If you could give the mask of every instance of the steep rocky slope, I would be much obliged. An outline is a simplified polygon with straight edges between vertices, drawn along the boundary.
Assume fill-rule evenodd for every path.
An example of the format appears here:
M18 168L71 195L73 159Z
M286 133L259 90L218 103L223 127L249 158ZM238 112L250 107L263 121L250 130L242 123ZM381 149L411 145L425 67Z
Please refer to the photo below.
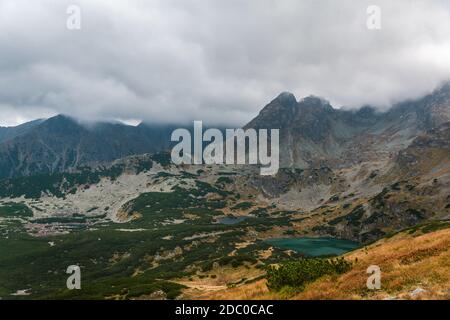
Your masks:
M386 112L379 112L368 106L355 111L340 109L335 109L324 99L312 96L303 99L297 102L295 96L289 93L283 93L262 109L259 115L245 126L245 128L280 128L280 145L281 163L283 167L293 167L304 168L312 166L326 165L333 167L347 167L365 161L386 159L406 147L419 134L450 121L450 84L446 84L429 95L415 101L408 101L397 104Z
M104 163L131 155L157 152L168 149L170 144L170 137L173 127L160 125L149 126L144 124L135 127L117 123L106 123L82 124L71 118L61 115L46 120L31 123L14 128L6 129L0 142L0 178L5 178L17 176L60 172L69 170L80 166Z

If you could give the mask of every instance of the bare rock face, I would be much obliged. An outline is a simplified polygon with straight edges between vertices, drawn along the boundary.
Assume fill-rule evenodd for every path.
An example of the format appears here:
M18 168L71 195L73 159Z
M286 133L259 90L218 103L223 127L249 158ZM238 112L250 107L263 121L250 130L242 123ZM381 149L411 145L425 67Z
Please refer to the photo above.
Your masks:
M413 175L419 172L425 172L435 167L440 163L444 164L450 162L450 123L446 123L438 127L428 131L420 135L406 148L400 151L396 159L397 170Z
M268 198L275 198L293 189L299 192L305 189L318 185L323 185L330 186L335 178L335 175L330 168L324 167L319 168L301 170L303 169L281 169L276 176L272 177L256 175L250 177L249 184L259 190Z
M358 201L358 205L353 207L349 204L349 209L341 208L336 211L338 215L331 218L325 222L314 226L314 231L318 234L346 238L365 243L370 242L398 230L416 225L425 221L434 220L447 220L450 216L450 198L449 194L450 186L450 123L446 123L417 136L408 147L402 150L386 164L388 168L384 173L374 172L370 175L372 183L383 187L382 191L372 195L368 194Z

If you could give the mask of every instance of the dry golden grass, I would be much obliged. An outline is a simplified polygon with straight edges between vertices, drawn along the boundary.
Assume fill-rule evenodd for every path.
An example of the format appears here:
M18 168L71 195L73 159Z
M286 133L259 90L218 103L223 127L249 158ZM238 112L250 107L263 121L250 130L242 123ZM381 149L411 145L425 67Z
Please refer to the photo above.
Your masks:
M263 271L253 267L248 267L242 266L237 268L233 268L229 266L222 267L217 265L214 269L208 272L199 274L196 276L189 278L184 278L173 281L188 287L183 292L182 299L211 299L208 297L216 292L225 292L231 290L227 288L232 284L243 283L247 280L259 278L264 275Z
M194 299L211 300L259 300L276 299L280 299L279 295L275 293L270 293L267 288L264 280L260 280L253 283L248 284L237 287L219 291L206 293L204 292L192 298Z
M391 298L402 299L450 299L450 228L420 235L411 235L407 233L401 233L391 238L381 240L372 245L355 251L345 255L347 260L354 262L352 270L342 276L327 276L307 286L304 292L288 297L275 293L269 292L265 284L265 280L261 280L234 288L200 293L194 298L203 299L222 299L226 300L241 299L329 299L387 299ZM369 275L365 272L370 265L378 265L381 269L382 275L381 282L382 286L380 290L369 290L365 284ZM412 297L411 292L417 288L421 288L427 291L419 295Z
M410 298L409 292L419 287L425 289L427 293L419 297L426 298L450 298L450 228L435 232L414 237L414 236L402 233L390 239L382 240L373 245L346 255L347 260L356 261L352 270L344 275L333 278L328 277L312 284L302 293L298 294L295 298L302 299L379 299L391 297L404 298ZM382 272L382 288L378 291L373 291L366 288L367 275L366 270L371 265L378 265Z

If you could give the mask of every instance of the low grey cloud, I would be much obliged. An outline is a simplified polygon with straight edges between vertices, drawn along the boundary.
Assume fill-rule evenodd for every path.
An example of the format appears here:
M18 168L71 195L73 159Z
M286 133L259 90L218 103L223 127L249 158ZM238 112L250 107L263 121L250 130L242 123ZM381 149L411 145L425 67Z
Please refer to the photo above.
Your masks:
M355 108L368 103L383 108L403 99L412 99L430 91L443 81L450 79L450 5L448 0L377 0L375 4L381 8L381 30L368 30L366 9L374 1L355 0L327 1L301 0L130 0L126 1L114 0L0 0L0 125L12 124L61 113L89 120L138 119L154 122L184 122L196 119L221 124L242 125L256 115L261 108L280 92L291 91L298 97L314 94L330 100L333 105ZM67 7L73 4L81 8L81 30L66 29Z

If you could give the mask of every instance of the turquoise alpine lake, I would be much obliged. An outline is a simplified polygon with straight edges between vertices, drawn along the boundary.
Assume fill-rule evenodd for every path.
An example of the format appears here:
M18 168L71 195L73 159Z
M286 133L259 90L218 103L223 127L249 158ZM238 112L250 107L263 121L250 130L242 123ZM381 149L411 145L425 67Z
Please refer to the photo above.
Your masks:
M306 256L315 257L340 255L353 250L359 247L358 243L353 241L330 238L319 238L304 237L300 238L274 238L265 240L265 242L275 247L287 250L293 250Z

